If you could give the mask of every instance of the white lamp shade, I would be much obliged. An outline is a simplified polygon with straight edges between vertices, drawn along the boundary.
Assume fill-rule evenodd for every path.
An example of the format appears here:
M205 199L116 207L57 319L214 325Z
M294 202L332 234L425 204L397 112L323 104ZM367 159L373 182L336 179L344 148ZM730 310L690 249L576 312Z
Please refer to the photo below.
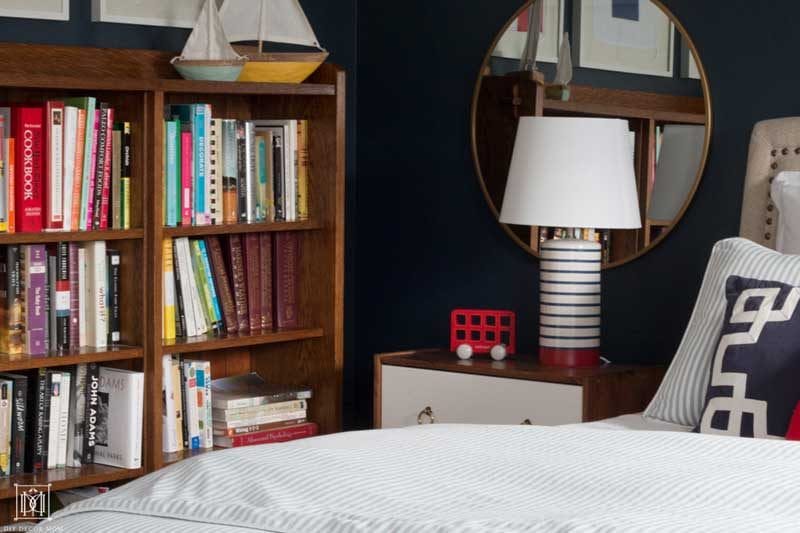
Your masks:
M633 146L631 142L627 121L615 119L557 117L521 117L519 124L500 217L502 223L532 226L583 228L635 229L641 227L641 221L634 168Z

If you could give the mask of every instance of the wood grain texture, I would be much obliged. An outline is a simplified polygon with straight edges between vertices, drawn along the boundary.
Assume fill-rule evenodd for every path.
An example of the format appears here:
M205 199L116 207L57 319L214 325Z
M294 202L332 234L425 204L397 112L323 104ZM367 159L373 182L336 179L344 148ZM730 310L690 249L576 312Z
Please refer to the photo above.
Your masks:
M125 469L96 464L92 464L77 468L64 468L47 470L34 474L25 474L12 476L0 479L0 499L15 498L15 489L14 484L34 484L38 485L52 483L51 492L93 484L102 484L115 481L139 477L144 473L144 469Z
M583 421L587 422L642 411L655 394L665 371L663 366L611 365L581 368L564 368L543 366L534 356L516 355L499 362L486 357L461 360L453 353L444 350L430 349L381 354L375 355L375 371L373 420L376 428L381 427L381 407L382 365L397 366L444 372L451 372L552 383L583 386Z
M143 358L144 351L142 347L120 345L103 349L97 349L89 347L83 347L76 351L59 354L54 353L49 356L32 356L25 354L16 355L0 354L0 372L16 372L33 369L66 366L84 363L98 363L118 360L137 359Z
M345 72L332 64L324 64L304 84L232 83L181 80L168 60L175 54L155 51L0 43L0 101L38 103L67 96L94 96L116 108L115 120L131 122L133 145L130 230L0 235L0 245L11 244L103 240L120 251L122 262L122 340L134 348L117 348L99 352L85 350L47 361L31 358L0 359L0 370L13 371L94 361L145 372L143 447L144 468L136 471L87 467L83 469L52 471L53 480L63 475L62 488L127 479L162 467L171 460L162 454L161 355L174 353L211 361L213 376L223 377L257 370L272 382L313 386L315 395L310 414L325 433L341 429L341 387L343 356ZM187 228L164 228L162 211L163 141L162 123L164 104L210 102L215 117L239 119L310 119L310 220L295 223L239 225ZM162 238L276 231L298 231L304 241L300 265L301 328L239 335L162 341Z

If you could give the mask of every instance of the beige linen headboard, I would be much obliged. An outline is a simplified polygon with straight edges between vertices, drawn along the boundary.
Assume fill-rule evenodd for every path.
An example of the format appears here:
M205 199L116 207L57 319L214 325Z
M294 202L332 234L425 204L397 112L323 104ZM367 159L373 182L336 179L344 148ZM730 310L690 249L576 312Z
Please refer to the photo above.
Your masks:
M755 242L774 249L775 243L778 213L770 197L770 185L775 175L784 170L800 170L800 117L789 117L758 122L754 127L751 138L745 182L740 228L740 235Z

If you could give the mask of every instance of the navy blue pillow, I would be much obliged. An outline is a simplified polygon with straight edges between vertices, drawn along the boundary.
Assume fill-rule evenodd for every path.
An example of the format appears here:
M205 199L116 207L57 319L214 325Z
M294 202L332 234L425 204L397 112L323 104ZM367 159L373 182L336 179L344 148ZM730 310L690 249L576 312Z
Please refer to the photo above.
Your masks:
M762 438L782 438L786 435L792 414L800 399L800 289L783 283L730 276L726 282L727 307L717 350L712 360L711 376L701 420L695 432Z

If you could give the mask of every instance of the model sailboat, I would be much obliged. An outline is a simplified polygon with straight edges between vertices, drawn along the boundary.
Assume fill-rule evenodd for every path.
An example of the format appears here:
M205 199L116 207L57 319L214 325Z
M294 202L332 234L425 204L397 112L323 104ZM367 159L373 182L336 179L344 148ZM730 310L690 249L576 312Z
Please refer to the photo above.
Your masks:
M257 41L259 46L235 46L236 51L247 57L247 62L239 77L239 81L301 83L319 67L328 57L328 53L321 47L313 30L298 0L225 0L220 11L222 26L230 42ZM264 41L309 46L319 50L314 52L263 53L263 45Z
M191 34L180 56L174 58L171 62L184 79L198 80L234 81L239 77L241 71L245 64L245 58L239 55L231 46L226 36L220 19L215 0L206 0Z

